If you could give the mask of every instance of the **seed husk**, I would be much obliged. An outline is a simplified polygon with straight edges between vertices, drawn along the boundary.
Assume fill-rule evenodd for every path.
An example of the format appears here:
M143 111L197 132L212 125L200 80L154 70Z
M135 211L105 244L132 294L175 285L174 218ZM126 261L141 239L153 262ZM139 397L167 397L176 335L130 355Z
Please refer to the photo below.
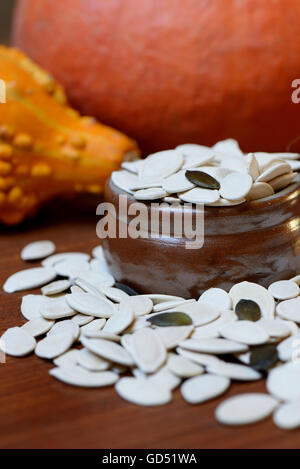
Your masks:
M184 313L171 312L173 313L164 313L158 314L147 320L153 325L161 327L178 326L183 326L192 325L193 323L191 317Z
M236 304L235 311L236 315L238 316L239 320L247 320L255 322L259 320L261 317L261 311L259 305L254 301L252 300L242 299Z
M206 173L202 171L191 170L187 170L185 173L186 178L192 183L199 187L207 189L214 189L219 190L220 188L220 183L213 177Z

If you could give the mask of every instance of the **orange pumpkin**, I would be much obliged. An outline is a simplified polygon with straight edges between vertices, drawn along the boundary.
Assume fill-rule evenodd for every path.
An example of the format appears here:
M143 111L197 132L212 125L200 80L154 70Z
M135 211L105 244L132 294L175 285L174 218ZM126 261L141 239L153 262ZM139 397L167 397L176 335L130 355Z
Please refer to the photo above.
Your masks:
M65 0L19 0L14 26L14 42L55 75L64 85L73 104L85 113L91 114L108 124L117 127L137 139L144 149L151 150L167 148L186 142L215 143L219 138L236 137L245 150L284 150L294 138L300 134L300 105L291 103L292 81L300 76L300 0L245 0L241 1L215 0Z
M0 105L0 223L16 224L35 213L39 206L50 198L65 192L79 192L102 193L106 180L112 171L118 168L125 154L138 151L135 142L119 132L96 122L94 118L80 116L78 112L68 106L63 88L44 71L18 50L0 46L0 76L6 83L7 102Z

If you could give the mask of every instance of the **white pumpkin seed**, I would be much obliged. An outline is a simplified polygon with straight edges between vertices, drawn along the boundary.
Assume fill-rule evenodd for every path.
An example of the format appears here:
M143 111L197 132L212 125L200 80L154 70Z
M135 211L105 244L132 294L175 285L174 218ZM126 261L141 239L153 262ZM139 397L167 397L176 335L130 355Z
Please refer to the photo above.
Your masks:
M169 310L175 308L182 306L180 305L185 305L190 303L194 303L196 301L193 299L189 300L179 300L167 301L159 303L153 306L153 312L161 312Z
M294 363L293 362L287 363L281 366L275 368L271 370L268 376L267 380L266 385L268 392L276 397L281 400L288 401L293 401L300 400L300 365L299 361Z
M220 360L216 357L214 355L204 354L183 349L179 347L176 350L177 353L182 356L198 364L202 365L206 367L212 365L217 364Z
M12 293L18 291L34 289L46 284L52 281L56 276L56 272L50 268L38 267L20 271L14 274L7 279L3 287L4 291L8 293Z
M292 172L285 174L277 177L269 181L270 186L272 187L274 191L279 191L283 189L289 185L295 179L298 173Z
M233 311L229 310L230 311L224 311L219 318L212 322L212 323L201 326L196 327L194 331L191 336L192 338L199 339L205 339L216 338L220 336L219 329L221 324L223 323L237 320L237 316L236 315Z
M113 287L102 287L101 285L101 293L102 293L109 299L115 302L119 303L123 300L125 300L129 298L129 295L125 292L117 288Z
M232 299L234 308L239 301L243 299L251 300L255 302L259 305L262 315L266 319L274 319L275 307L275 302L273 296L263 287L257 284L250 282L245 281L237 284L232 287L229 293Z
M140 181L151 183L167 177L175 173L180 169L184 162L183 154L179 151L173 150L166 150L149 155L144 161L139 172L139 177Z
M49 335L45 338L38 342L35 349L35 353L38 357L46 359L52 359L66 352L72 345L74 341L74 337L72 333L66 332L68 333L61 333Z
M126 302L120 303L120 310L115 312L107 321L103 329L103 331L115 334L119 334L129 327L132 322L133 322L134 318L134 313L132 307L126 299Z
M130 194L133 194L133 192L130 188L137 184L138 184L139 180L137 175L130 172L126 170L121 170L119 171L114 171L111 175L111 181L117 188Z
M56 248L54 243L50 241L46 240L44 241L39 241L33 242L25 246L21 252L21 257L24 261L28 261L39 260L49 256L53 254L54 253Z
M110 386L116 383L119 378L117 374L111 371L91 372L79 366L70 367L66 368L57 367L50 370L49 373L58 380L73 386L98 388L99 387Z
M66 301L66 297L52 298L45 298L45 302L41 303L40 310L40 315L47 319L51 320L64 318L74 316L76 312L68 305Z
M243 394L231 397L225 401L222 402L217 408L215 414L217 421L225 425L246 425L261 421L271 415L277 406L278 405L278 401L272 397L266 394L254 393L250 394Z
M127 366L133 366L134 362L132 358L126 350L118 344L112 341L101 339L95 339L87 338L83 336L81 340L82 345L86 347L90 351L95 354L109 361L119 364Z
M259 319L258 324L262 326L266 331L269 336L269 337L276 338L285 338L291 334L291 330L289 325L287 321L283 321L279 319L273 320Z
M48 333L47 336L53 335L54 334L58 334L69 333L73 335L74 342L78 339L80 330L78 324L77 324L71 320L64 320L62 321L56 322L56 323L51 329Z
M123 161L121 165L122 168L135 174L138 174L143 164L143 160L141 159L136 159L138 160L130 161Z
M189 303L181 305L172 309L168 311L170 313L174 312L178 312L186 314L192 319L194 326L200 326L212 322L220 316L220 312L214 307L209 304L197 302L192 302L194 303Z
M45 318L39 317L29 321L22 326L20 327L34 337L37 337L44 334L50 330L54 324L54 321L43 319Z
M90 371L104 371L110 368L110 362L94 354L87 349L83 347L79 352L77 359L77 363L84 368Z
M54 264L53 269L56 271L57 275L64 277L73 278L77 277L79 272L88 272L90 269L90 265L88 261L84 260L76 260L69 259L65 260L62 260Z
M136 363L140 369L146 373L153 373L158 370L161 365L165 362L166 358L166 350L162 342L159 338L155 333L155 332L148 328L146 328L135 332L132 337L130 347L132 355Z
M57 263L63 261L69 260L78 261L88 261L90 257L88 254L79 252L68 252L66 253L61 253L55 254L49 257L48 257L42 261L42 265L45 267L52 267Z
M94 320L94 316L90 316L84 315L80 313L76 314L70 319L73 321L77 324L78 324L79 327L84 326L88 324Z
M134 194L135 199L140 200L156 200L164 197L168 195L168 194L165 190L160 187L152 187L154 188L149 188L145 189L137 190Z
M210 204L214 203L218 201L220 197L219 191L217 190L205 189L197 187L187 191L179 194L179 198L185 202L197 204Z
M259 380L263 377L259 372L247 366L242 365L233 363L229 363L219 360L207 366L207 372L218 375L227 377L234 380L241 381L253 381Z
M41 290L43 295L49 296L54 295L61 293L70 288L71 284L69 280L58 280L44 286Z
M284 174L289 173L291 172L291 168L289 164L284 162L278 162L264 170L257 179L258 182L268 182Z
M279 359L283 362L290 362L295 355L295 358L299 358L299 353L297 352L297 348L299 351L300 339L300 335L299 333L291 336L283 341L277 346L277 350Z
M169 370L177 376L181 378L188 378L199 375L204 373L204 368L200 365L193 362L182 356L176 355L171 355L167 362L167 366Z
M181 393L183 397L188 403L193 404L199 404L215 398L221 395L226 392L230 385L230 379L221 376L217 376L209 374L206 374L202 376L197 376L187 380L182 384L181 389Z
M295 429L300 427L300 401L294 402L285 403L279 406L275 411L273 415L273 420L276 426L282 429L286 429L288 430Z
M65 368L72 367L78 364L78 359L80 354L80 350L75 349L71 349L54 359L53 362L56 366Z
M212 148L217 151L226 155L238 157L242 157L243 153L240 148L238 142L234 139L229 138L222 141L217 142Z
M223 198L230 200L238 200L244 198L250 191L253 183L252 178L249 174L235 172L228 175L221 181L220 194Z
M248 194L247 195L247 200L249 201L253 201L257 200L274 195L274 191L273 187L269 184L264 182L254 182Z
M157 305L155 304L171 301L175 301L180 300L185 301L184 298L183 298L176 296L160 294L150 294L146 295L142 295L151 299L153 303L153 305Z
M167 350L173 349L173 348L177 347L179 343L189 337L193 330L194 330L193 326L172 326L168 327L159 327L155 329L155 333L157 334Z
M136 317L143 316L148 314L152 311L153 307L153 303L150 299L145 296L141 295L138 295L134 296L129 296L124 300L122 300L120 304L120 308L124 305L128 305L129 308L132 309L135 318Z
M171 401L172 396L170 391L166 387L158 385L154 382L149 379L127 378L123 378L118 381L115 388L120 397L130 402L138 405L149 406L153 406L162 405L166 404Z
M9 355L17 357L21 357L27 355L33 351L36 346L36 342L33 336L27 331L22 328L18 327L14 327L7 329L1 337L1 347L2 351ZM2 348L2 344L4 344L4 351Z
M277 313L282 319L294 321L298 323L300 323L300 297L299 297L291 299L287 300L286 300L279 303L276 307L276 311Z
M243 320L245 321L237 321L226 323L221 324L219 330L220 334L226 339L249 345L258 345L266 343L269 339L269 335L263 327L257 323L250 321Z
M282 280L273 283L269 286L268 290L272 296L276 299L281 300L286 300L297 297L299 295L300 291L299 287L295 282L288 280Z
M180 171L177 173L172 175L164 180L162 186L165 191L170 194L186 191L191 189L195 187L195 185L186 178L186 171Z
M102 289L99 288L88 282L82 278L75 278L74 281L75 286L81 287L80 288L80 289L87 293L88 293L97 297L103 298L105 297L103 293L102 294ZM72 293L74 292L71 289Z
M114 304L108 300L103 298L97 297L89 293L71 293L73 294L66 295L65 299L69 306L78 312L91 316L103 318L108 318L112 316L116 310Z
M219 288L211 288L203 292L198 301L210 304L217 309L221 311L225 311L230 310L232 306L232 302L231 298L227 292L226 291Z
M84 336L89 337L94 336L92 335L96 332L100 332L103 328L105 326L106 320L103 318L99 319L97 319L93 320L87 324L81 327L81 331Z
M30 295L32 294L23 296L21 304L21 312L24 317L28 320L31 320L36 319L41 317L40 308L41 310L41 305L45 303L47 299L46 299L41 295Z
M175 389L179 386L181 382L180 378L169 371L168 367L165 364L164 366L160 368L157 372L149 376L145 375L145 379L149 382L157 386L163 387L171 391ZM139 369L135 369L137 370L141 373ZM141 374L140 377L141 379Z
M255 156L253 153L249 153L246 157L247 171L250 176L251 176L253 181L255 181L259 176L260 175L259 166Z
M219 338L205 339L198 339L192 338L184 341L179 344L181 348L202 353L215 354L224 354L239 353L246 352L248 349L247 345L229 340Z

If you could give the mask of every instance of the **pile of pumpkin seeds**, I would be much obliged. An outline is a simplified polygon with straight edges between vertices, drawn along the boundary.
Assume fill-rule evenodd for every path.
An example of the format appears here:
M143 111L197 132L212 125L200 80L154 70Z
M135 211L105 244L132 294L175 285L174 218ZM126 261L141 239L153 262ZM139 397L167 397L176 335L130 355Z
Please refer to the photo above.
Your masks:
M298 328L300 321L300 276L273 283L267 289L257 284L244 281L233 286L229 292L216 288L207 289L198 299L187 299L163 294L139 294L127 285L115 282L107 267L101 246L94 248L92 260L87 253L75 252L55 254L55 245L49 241L39 241L26 246L20 256L27 261L42 260L41 266L27 268L9 277L3 287L6 293L41 288L41 294L27 294L22 298L21 312L26 321L22 326L8 329L1 337L1 347L7 355L22 357L34 352L39 358L53 362L54 366L49 372L52 377L68 385L95 388L114 385L117 394L125 400L138 405L155 406L169 403L172 399L172 391L179 386L184 400L191 405L200 404L226 393L232 381L254 381L266 378L267 393L245 393L225 399L216 409L215 418L224 425L244 425L259 421L273 414L274 423L281 428L295 428L300 426L300 332Z
M212 147L193 144L183 144L171 150L162 151L149 155L147 158L123 163L121 170L112 173L111 180L116 187L132 195L138 200L143 200L147 201L160 199L171 204L185 202L205 205L215 207L222 207L238 205L248 201L252 201L270 197L290 185L295 179L300 168L299 153L269 153L257 152L246 154L242 152L237 141L229 139L219 142Z

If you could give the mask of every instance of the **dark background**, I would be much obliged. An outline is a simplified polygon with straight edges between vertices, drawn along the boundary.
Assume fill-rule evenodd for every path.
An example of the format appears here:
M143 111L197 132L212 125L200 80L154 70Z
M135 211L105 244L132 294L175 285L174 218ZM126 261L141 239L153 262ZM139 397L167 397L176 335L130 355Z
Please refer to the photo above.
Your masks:
M0 0L0 43L5 43L6 45L9 41L9 34L10 30L12 13L16 0Z

